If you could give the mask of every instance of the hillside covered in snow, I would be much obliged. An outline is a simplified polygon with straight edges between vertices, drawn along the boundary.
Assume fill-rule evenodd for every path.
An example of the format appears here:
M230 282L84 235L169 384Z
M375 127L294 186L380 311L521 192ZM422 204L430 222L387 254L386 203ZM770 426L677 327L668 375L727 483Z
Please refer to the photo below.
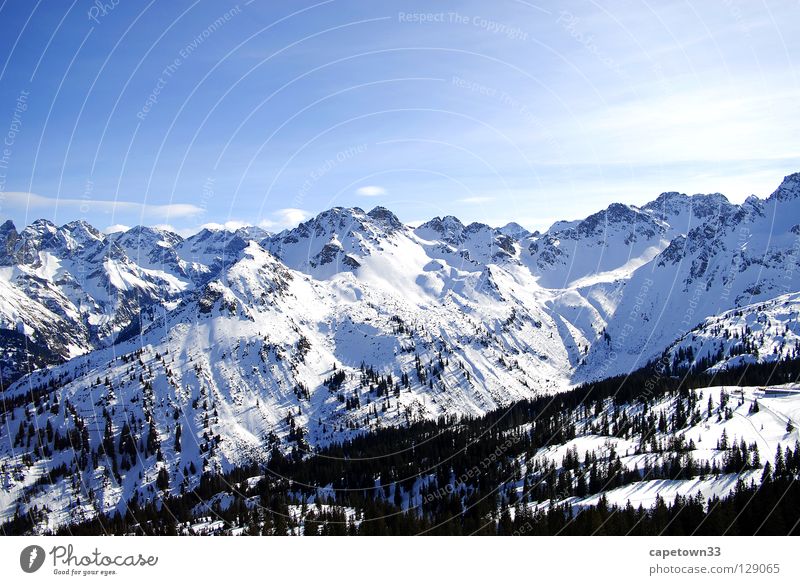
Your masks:
M125 510L132 501L147 501L200 488L203 477L272 461L276 453L297 458L369 433L450 417L478 417L515 403L550 396L580 384L634 371L659 359L674 372L720 371L739 366L797 358L800 239L800 174L788 176L771 196L734 205L721 195L664 194L640 208L616 203L584 220L558 222L541 234L511 224L501 228L440 216L412 229L386 209L334 208L280 234L249 227L234 231L205 229L190 237L144 226L107 235L79 220L60 227L41 219L19 231L10 221L0 225L0 377L3 402L0 430L0 522L36 510L42 531Z
M655 370L643 371L547 397L523 401L481 417L418 422L400 429L389 428L332 445L308 457L286 457L275 448L268 466L248 465L217 475L207 475L196 489L175 494L165 492L155 499L135 498L126 509L61 527L61 534L311 534L334 535L432 534L647 535L793 534L800 523L800 434L800 388L795 382L750 386L754 381L798 379L800 360L787 361L677 378L661 378ZM12 526L18 531L41 529L45 514L16 518Z

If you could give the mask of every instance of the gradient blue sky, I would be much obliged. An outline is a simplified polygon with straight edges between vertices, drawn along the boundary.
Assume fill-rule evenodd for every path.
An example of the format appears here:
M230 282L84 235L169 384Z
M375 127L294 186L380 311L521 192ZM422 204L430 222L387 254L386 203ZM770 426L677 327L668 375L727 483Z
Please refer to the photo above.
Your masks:
M447 214L497 225L514 220L530 228L545 228L556 220L582 217L616 201L641 205L664 191L723 192L735 201L771 192L785 174L800 170L800 3L744 1L498 2L344 1L136 2L129 0L98 2L5 0L0 8L0 152L0 215L22 226L41 216L59 223L82 218L99 227L167 224L186 234L204 224L259 224L276 231L332 206L387 206L409 223Z

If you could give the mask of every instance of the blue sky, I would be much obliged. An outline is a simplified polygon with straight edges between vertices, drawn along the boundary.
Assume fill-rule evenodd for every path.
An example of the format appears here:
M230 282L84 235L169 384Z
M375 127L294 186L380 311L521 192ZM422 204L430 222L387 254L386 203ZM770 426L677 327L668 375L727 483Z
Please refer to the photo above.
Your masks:
M0 11L0 213L21 226L41 216L60 224L82 218L102 229L139 224L168 225L186 234L205 224L257 224L276 231L333 206L388 207L409 223L447 214L497 225L513 220L539 230L556 220L584 217L614 201L641 205L664 191L723 192L735 201L771 193L784 175L800 169L800 3L733 1L524 2L362 1L225 2L39 1L5 0Z

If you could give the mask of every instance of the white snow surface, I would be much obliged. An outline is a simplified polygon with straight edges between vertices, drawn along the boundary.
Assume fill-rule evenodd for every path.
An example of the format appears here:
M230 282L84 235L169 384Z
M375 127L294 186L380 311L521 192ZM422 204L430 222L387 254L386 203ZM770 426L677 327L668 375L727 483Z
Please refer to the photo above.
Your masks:
M189 488L203 469L223 469L266 457L270 440L286 441L294 426L303 429L305 449L377 428L446 415L478 415L520 399L561 391L577 383L630 371L665 353L678 365L717 368L796 355L800 280L800 174L789 175L770 197L733 205L722 196L667 193L641 208L616 203L582 221L559 222L543 234L462 223L454 217L436 218L412 230L386 209L335 208L278 235L254 229L206 230L186 239L167 231L141 227L107 236L81 221L59 227L41 219L19 232L7 221L0 229L0 326L57 352L64 361L3 384L3 397L14 400L34 390L47 393L49 406L40 413L19 405L0 431L3 488L0 492L0 519L11 517L17 505L47 505L51 527L93 514L84 491L91 488L104 510L112 510L133 493L151 494L159 468L169 469L172 490L179 489L180 470L193 463L198 472L187 480ZM22 461L29 448L13 444L21 417L66 431L82 420L93 448L101 443L108 423L117 443L125 421L156 428L163 458L142 461L118 482L101 461L80 487L62 480L36 485L36 480L68 460L65 453L39 458L30 467ZM362 366L392 383L383 397L361 382ZM747 347L724 335L747 328ZM342 387L331 389L324 381L344 372ZM182 428L182 450L173 449L176 425ZM679 358L691 346L693 360Z

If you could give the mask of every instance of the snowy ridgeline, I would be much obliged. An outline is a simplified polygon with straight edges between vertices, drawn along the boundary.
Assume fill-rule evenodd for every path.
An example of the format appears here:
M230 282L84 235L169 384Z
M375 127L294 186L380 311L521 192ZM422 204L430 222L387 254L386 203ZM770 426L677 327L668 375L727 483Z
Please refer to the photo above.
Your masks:
M278 235L247 227L236 231L205 230L187 239L166 231L140 227L107 236L81 221L58 227L41 219L20 232L9 222L0 226L0 365L4 402L0 432L0 515L6 519L37 506L47 508L48 525L55 526L119 509L135 496L147 502L163 491L175 494L198 487L201 475L268 459L271 448L300 453L372 431L450 415L474 417L519 400L563 391L576 383L630 371L664 355L671 368L714 369L797 356L798 306L800 239L800 175L790 175L770 197L733 205L722 196L666 193L641 208L615 204L581 221L559 222L542 235L511 225L499 228L440 217L412 230L388 211L335 208Z

